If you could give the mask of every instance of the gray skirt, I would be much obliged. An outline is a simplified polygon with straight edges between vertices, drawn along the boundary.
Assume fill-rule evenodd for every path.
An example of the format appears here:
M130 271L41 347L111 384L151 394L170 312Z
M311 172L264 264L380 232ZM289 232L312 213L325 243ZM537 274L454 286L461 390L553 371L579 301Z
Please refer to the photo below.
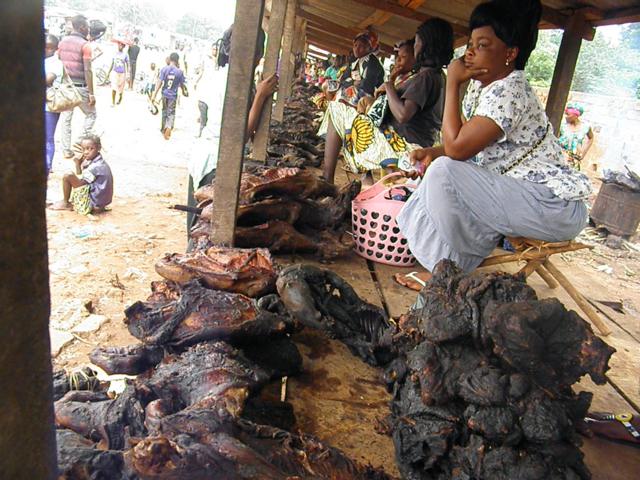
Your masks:
M407 238L410 249L421 265L430 271L442 259L452 259L467 272L474 270L492 251L503 236L525 237L550 242L566 241L575 238L586 225L588 218L587 208L583 201L567 201L555 196L549 188L543 185L496 174L472 163L440 157L431 164L418 188L408 201L396 219L403 235Z

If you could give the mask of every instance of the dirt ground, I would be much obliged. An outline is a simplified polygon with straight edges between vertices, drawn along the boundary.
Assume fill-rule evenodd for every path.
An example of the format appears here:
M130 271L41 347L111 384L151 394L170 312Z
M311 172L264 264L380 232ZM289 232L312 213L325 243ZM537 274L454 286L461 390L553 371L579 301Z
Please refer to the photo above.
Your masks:
M111 107L109 87L98 87L98 119L95 130L102 138L104 156L114 173L115 193L111 210L103 214L85 217L66 211L47 211L51 283L51 322L55 367L73 367L88 361L86 355L95 345L119 345L134 342L122 322L124 309L135 301L146 299L151 281L159 278L154 269L154 262L165 253L185 251L185 214L167 208L172 204L185 202L187 186L187 163L190 155L201 155L207 148L207 139L194 139L198 129L196 95L181 99L177 111L176 128L171 139L165 142L159 131L160 117L151 115L146 98L139 93L126 91L122 105ZM630 325L640 339L640 254L637 236L631 240L636 242L619 249L608 248L593 229L585 231L581 239L594 245L593 249L563 255L563 271L572 278L593 279L607 288L588 292L595 300L622 301L627 312L637 320ZM72 168L72 162L62 159L60 142L48 184L48 199L53 202L61 197L61 176ZM74 133L79 131L83 116L77 111L74 120ZM62 128L60 123L57 134L59 139Z

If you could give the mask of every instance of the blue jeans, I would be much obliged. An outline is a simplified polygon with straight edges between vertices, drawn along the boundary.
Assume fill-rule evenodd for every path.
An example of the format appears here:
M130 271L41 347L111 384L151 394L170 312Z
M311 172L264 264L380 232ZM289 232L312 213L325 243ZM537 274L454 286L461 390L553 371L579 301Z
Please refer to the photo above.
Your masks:
M55 153L55 142L54 137L57 125L60 115L60 113L45 111L45 164L47 176L51 170L53 158Z

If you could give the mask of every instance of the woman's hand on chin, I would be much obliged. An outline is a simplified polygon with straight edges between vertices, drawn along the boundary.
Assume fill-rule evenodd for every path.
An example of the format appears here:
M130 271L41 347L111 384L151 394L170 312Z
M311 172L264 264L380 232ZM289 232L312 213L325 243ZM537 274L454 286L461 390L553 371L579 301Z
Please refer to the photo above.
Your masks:
M474 77L482 74L487 73L487 69L481 68L466 68L464 61L464 56L451 62L447 69L447 82L451 84L460 85Z

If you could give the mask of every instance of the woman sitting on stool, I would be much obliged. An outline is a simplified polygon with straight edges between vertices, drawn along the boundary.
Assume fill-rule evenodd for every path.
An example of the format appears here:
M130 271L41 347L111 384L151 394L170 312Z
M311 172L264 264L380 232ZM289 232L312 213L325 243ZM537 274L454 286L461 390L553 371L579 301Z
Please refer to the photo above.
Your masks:
M592 190L587 177L568 166L542 106L526 79L524 69L537 40L537 27L541 13L540 0L494 0L476 7L470 18L471 35L464 57L449 65L442 133L443 147L421 149L412 153L412 160L428 167L420 185L396 219L416 259L430 272L441 259L452 259L466 271L472 271L489 255L503 236L518 236L553 242L572 240L587 223L587 209L584 201ZM469 86L460 112L459 87L470 78ZM407 287L419 289L418 282L409 281L405 276L397 275L396 280ZM423 281L429 278L428 274L421 277Z

